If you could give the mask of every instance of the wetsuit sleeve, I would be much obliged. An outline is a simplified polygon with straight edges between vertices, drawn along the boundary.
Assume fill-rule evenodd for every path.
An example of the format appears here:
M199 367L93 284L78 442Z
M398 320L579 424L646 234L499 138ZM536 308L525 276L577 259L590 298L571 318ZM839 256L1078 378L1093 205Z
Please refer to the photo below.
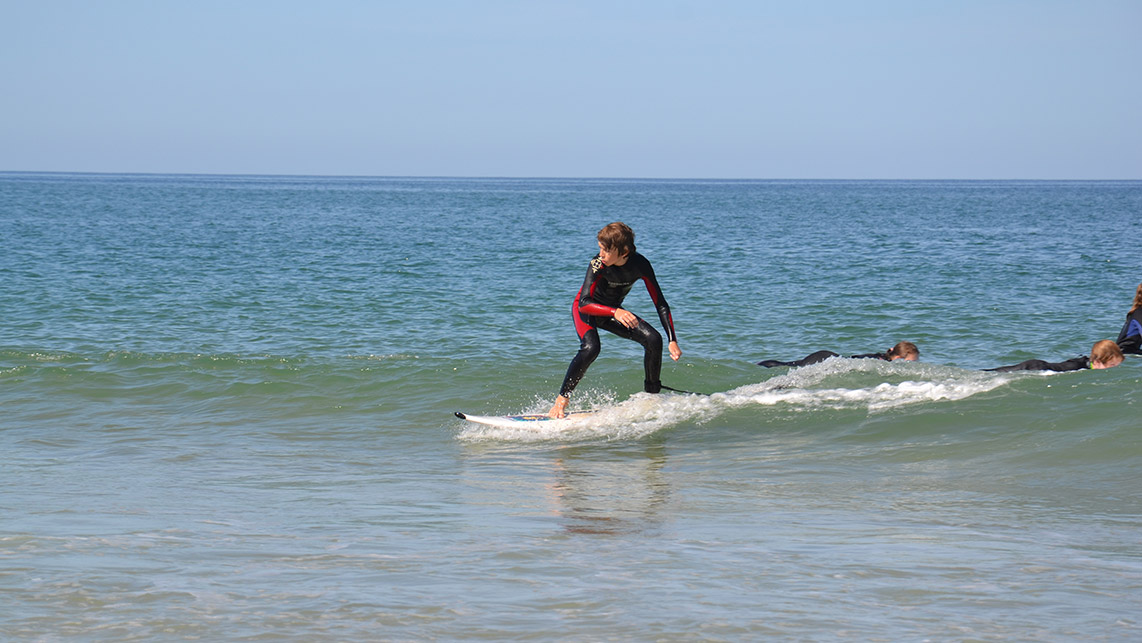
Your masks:
M1090 368L1090 361L1088 357L1084 356L1080 356L1063 362L1055 363L1048 363L1045 370L1049 370L1058 372L1084 370Z
M668 342L676 342L677 340L669 305L663 295L650 262L644 259L645 265L642 278L647 288L649 294L657 310L660 321L666 332L667 336Z
M1046 368L1047 364L1044 360L1033 359L1024 361L1014 365L1004 366L988 369L984 369L985 371L1000 372L1008 372L1030 370L1051 370Z
M1142 314L1136 314L1140 311L1134 311L1128 313L1124 324L1116 341L1120 345L1124 343L1128 337L1142 335L1142 323L1135 317L1142 317Z
M605 264L596 256L589 264L584 282L579 292L577 307L577 313L605 317L614 317L616 308L604 305L593 299L594 290Z
M1090 364L1088 357L1080 356L1063 362L1055 363L1050 363L1037 359L1027 360L1015 365L999 367L985 370L996 372L1031 371L1049 371L1062 372L1088 369Z
M756 364L769 368L780 366L787 366L798 367L820 363L831 357L841 357L838 353L826 350L819 350L799 360L791 361L764 360Z

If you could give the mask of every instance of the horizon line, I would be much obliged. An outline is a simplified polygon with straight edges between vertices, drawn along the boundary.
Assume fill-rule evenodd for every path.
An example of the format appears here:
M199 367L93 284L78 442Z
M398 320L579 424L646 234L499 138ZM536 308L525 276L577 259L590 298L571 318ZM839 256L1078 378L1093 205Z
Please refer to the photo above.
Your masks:
M0 175L66 175L159 177L163 176L214 177L300 178L317 179L387 179L410 180L555 180L588 181L674 181L715 182L719 181L754 182L792 181L803 182L1019 182L1140 182L1142 178L1115 178L1093 179L1065 178L1046 179L1040 178L823 178L771 177L765 178L751 177L664 177L611 176L503 175L415 175L355 174L328 174L185 172L95 171L44 170L0 170Z

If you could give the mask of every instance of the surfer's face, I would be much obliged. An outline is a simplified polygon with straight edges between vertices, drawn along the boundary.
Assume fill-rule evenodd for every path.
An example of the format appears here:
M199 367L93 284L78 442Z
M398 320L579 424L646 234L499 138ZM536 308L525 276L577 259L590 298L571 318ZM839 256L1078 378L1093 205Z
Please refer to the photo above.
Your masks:
M616 250L605 248L601 242L599 244L599 257L606 265L617 266L625 265L630 253L620 256Z
M1092 361L1091 366L1092 369L1101 370L1115 367L1119 365L1124 361L1124 357L1115 357L1106 362L1098 361Z

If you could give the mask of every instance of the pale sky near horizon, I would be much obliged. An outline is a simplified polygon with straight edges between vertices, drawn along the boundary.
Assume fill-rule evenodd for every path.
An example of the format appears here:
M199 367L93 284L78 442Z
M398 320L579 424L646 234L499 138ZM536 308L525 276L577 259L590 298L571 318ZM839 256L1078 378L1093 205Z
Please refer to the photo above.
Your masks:
M887 179L1142 179L1142 3L1135 0L874 0L546 1L542 0L298 1L0 0L5 25L0 29L0 171L436 176Z

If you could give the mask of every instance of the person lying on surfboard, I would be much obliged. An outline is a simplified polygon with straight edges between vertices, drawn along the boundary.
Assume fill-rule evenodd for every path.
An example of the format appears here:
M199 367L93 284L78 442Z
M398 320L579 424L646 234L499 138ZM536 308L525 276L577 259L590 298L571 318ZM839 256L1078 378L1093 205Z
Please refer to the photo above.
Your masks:
M681 357L669 306L663 295L649 261L636 251L634 231L624 223L616 222L603 227L597 234L599 253L590 261L584 282L573 302L572 315L576 331L580 339L580 349L570 363L557 398L548 415L553 418L564 418L571 394L600 352L599 328L644 346L644 391L657 394L663 388L660 379L663 343L661 334L649 324L621 306L634 284L641 280L645 284L669 340L668 348L672 359L676 361Z
M875 353L849 356L853 358L865 358L878 359L886 361L894 361L900 359L908 361L916 361L919 356L919 349L911 342L900 342L884 353ZM764 360L756 364L769 368L781 366L802 366L819 363L831 357L841 357L838 353L826 350L822 350L812 353L801 360L791 361Z
M1121 350L1125 353L1142 354L1142 284L1138 285L1131 310L1127 313L1125 322L1116 341Z
M997 372L1006 372L1028 370L1043 370L1060 372L1090 369L1105 369L1112 368L1122 363L1124 359L1122 351L1114 341L1108 340L1100 340L1093 345L1090 356L1081 356L1057 363L1050 363L1037 359L1027 360L1018 364L983 370Z

